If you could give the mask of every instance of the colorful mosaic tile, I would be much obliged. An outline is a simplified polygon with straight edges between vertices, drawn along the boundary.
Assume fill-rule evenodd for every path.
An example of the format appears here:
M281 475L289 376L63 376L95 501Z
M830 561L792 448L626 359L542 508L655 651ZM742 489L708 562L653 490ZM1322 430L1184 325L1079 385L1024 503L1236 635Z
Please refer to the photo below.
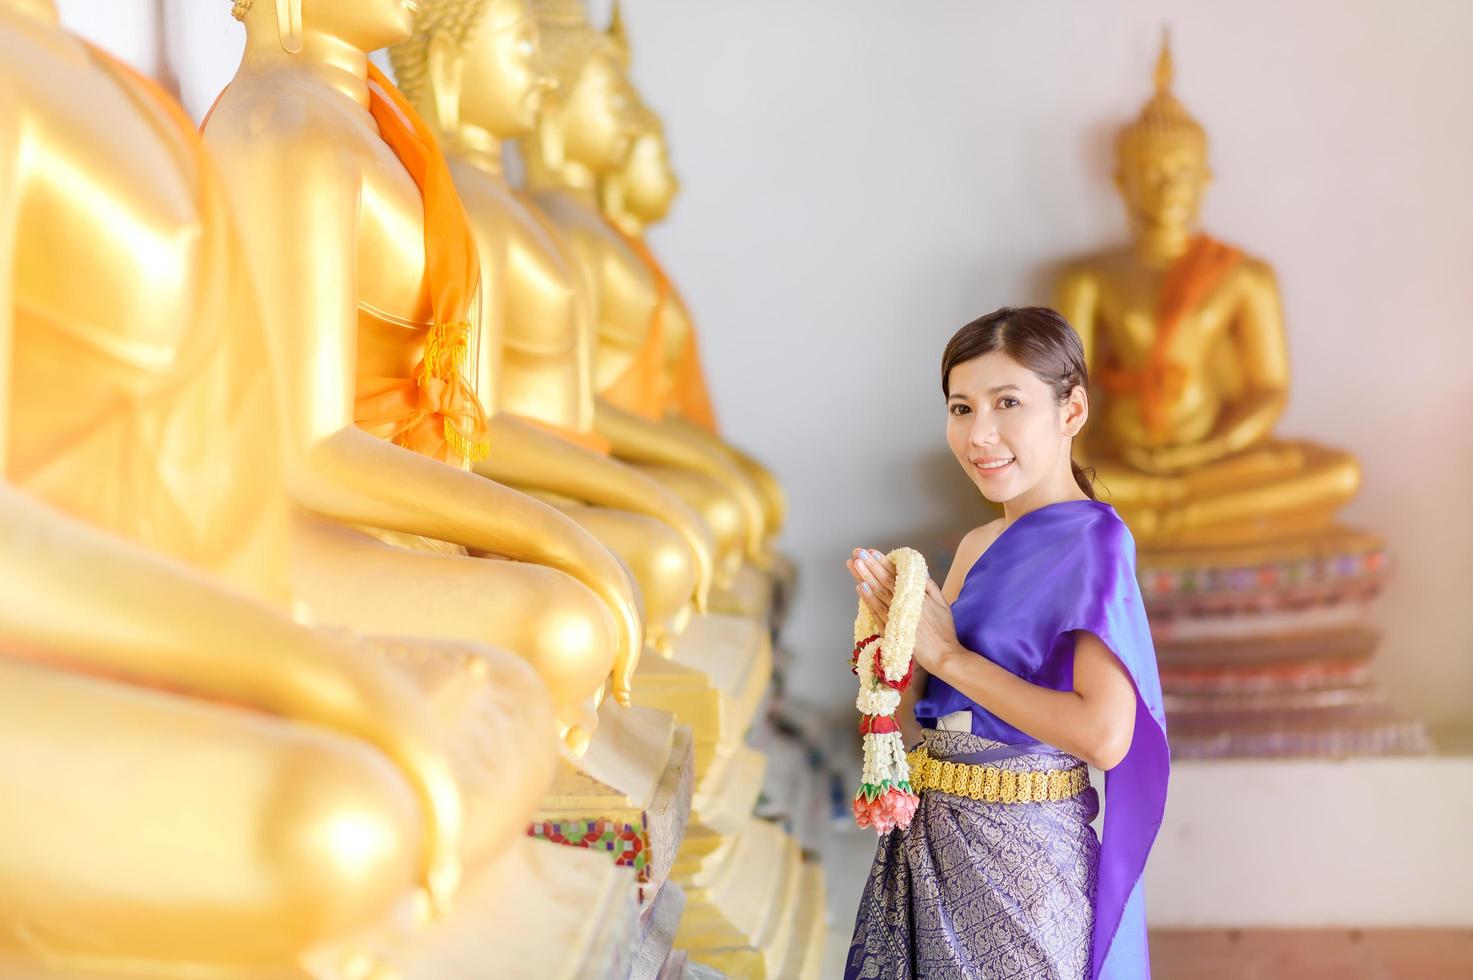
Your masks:
M527 835L559 844L612 853L618 865L633 868L640 884L647 883L650 877L650 844L646 817L642 816L639 824L622 823L603 818L573 819L535 822L529 826Z

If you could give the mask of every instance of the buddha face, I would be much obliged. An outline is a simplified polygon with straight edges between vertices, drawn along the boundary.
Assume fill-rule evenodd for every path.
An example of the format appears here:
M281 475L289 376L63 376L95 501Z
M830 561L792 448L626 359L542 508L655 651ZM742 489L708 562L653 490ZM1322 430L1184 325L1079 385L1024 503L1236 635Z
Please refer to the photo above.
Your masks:
M565 94L563 108L564 145L567 159L580 164L597 173L607 173L617 168L628 155L634 134L633 93L621 68L611 53L600 51L591 56L570 91Z
M1182 227L1195 223L1203 194L1211 179L1204 146L1198 141L1189 137L1160 136L1138 140L1124 148L1116 182L1134 219L1147 226Z
M525 135L533 129L544 95L554 82L542 62L536 20L527 0L492 0L487 6L481 28L474 33L466 51L461 86L461 117L464 122L485 128L501 138L512 139Z
M290 0L301 5L302 24L307 30L338 38L363 51L370 51L406 40L412 35L414 3L410 0ZM257 6L272 4L274 0L254 0Z
M662 220L668 212L672 202L679 190L679 182L670 164L667 145L662 133L658 131L648 131L636 137L621 173L624 195L624 206L642 222L653 223Z
M1069 453L1072 440L1087 419L1088 405L1082 388L1076 386L1064 404L1058 404L1050 384L1002 351L994 351L953 366L949 380L947 440L956 460L985 497L995 503L1007 502L1036 487L1072 484Z

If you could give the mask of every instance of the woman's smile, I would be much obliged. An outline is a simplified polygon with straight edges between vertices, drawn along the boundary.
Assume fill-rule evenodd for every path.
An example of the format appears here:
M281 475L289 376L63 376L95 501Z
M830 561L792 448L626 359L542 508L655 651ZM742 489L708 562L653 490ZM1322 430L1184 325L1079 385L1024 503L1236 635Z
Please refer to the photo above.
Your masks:
M1008 456L1004 457L987 457L975 459L971 461L975 469L985 478L992 478L1009 469L1015 461L1014 457Z

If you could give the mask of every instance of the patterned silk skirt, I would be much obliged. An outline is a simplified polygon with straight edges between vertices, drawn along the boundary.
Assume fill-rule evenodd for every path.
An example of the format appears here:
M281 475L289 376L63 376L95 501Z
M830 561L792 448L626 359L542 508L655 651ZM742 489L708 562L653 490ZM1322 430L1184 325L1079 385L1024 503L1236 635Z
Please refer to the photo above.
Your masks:
M882 836L862 897L844 977L884 980L1077 980L1088 975L1100 841L1090 824L1098 812L1098 794L1092 787L1070 798L1037 802L989 802L926 788L910 828ZM1008 755L1003 744L963 732L927 730L924 743L931 759L963 761L980 753ZM1054 751L1018 755L987 763L1000 769L1029 773L1072 768L1082 764L1072 756Z

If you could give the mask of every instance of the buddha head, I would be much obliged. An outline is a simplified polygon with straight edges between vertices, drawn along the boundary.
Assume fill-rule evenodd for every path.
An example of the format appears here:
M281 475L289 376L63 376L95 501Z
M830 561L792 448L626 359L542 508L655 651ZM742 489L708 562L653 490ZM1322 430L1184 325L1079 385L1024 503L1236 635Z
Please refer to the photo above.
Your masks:
M629 153L622 166L607 179L616 189L619 209L641 224L651 224L661 220L667 215L674 198L679 193L680 185L671 165L663 126L658 116L641 101L636 101L631 110L634 133ZM631 58L629 41L620 6L616 0L608 34L627 76Z
M366 52L405 40L411 33L413 0L234 0L232 14L246 25L249 36L274 32L287 54L298 54L303 50L306 34L315 34L335 38Z
M628 155L622 166L608 178L618 187L619 206L642 226L661 221L668 213L672 203L681 187L671 165L663 128L657 116L643 105L637 105L634 112L636 132Z
M545 101L538 121L537 144L545 166L557 171L567 164L577 164L596 174L605 174L617 168L628 154L634 134L634 97L615 44L606 34L591 27L579 0L534 0L545 56L556 86Z
M1116 182L1134 223L1139 227L1182 228L1195 224L1203 194L1211 179L1205 131L1170 91L1173 69L1168 39L1164 38L1155 73L1155 93L1136 120L1122 131L1118 144Z
M400 89L443 133L452 133L462 124L479 127L504 140L528 135L533 130L544 95L553 82L542 62L537 24L529 0L421 0L414 18L414 37L392 48L390 54Z

